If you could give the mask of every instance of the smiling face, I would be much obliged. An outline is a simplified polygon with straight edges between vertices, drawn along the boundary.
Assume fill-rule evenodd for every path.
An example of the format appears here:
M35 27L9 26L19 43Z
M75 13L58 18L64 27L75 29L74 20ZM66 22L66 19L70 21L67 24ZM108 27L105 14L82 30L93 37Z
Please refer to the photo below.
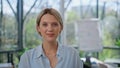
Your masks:
M60 33L62 29L62 27L57 19L52 15L47 13L48 14L43 15L41 18L39 25L37 25L37 30L41 35L43 37L43 41L46 41L51 42L56 41L56 39Z

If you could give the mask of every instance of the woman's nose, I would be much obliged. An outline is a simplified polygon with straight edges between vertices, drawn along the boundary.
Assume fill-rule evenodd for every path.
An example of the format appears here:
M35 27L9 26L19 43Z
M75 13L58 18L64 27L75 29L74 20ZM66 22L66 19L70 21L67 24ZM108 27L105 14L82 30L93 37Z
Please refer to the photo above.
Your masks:
M53 29L52 25L49 25L48 28L49 31L52 31Z

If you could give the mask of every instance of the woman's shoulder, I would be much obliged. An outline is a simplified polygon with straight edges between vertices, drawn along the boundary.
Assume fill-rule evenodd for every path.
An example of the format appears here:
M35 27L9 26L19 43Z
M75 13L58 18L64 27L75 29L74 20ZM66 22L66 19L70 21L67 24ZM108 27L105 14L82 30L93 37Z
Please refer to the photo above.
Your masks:
M62 45L62 47L61 45L62 49L64 49L64 51L70 53L77 52L77 48L76 50L74 47L66 45Z
M32 57L36 56L37 52L38 54L38 49L40 52L41 46L38 46L36 47L25 51L22 56Z
M63 53L61 53L64 57L72 59L75 59L73 57L79 56L79 50L78 50L73 47L65 45L61 46L61 52Z

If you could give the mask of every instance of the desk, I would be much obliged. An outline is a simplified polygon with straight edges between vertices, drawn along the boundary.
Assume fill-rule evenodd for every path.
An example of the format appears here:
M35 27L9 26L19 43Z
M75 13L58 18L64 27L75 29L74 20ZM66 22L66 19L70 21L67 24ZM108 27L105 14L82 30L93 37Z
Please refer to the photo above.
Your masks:
M116 64L119 68L120 66L120 59L108 59L103 62L110 64Z
M13 68L12 64L10 63L0 63L0 68Z

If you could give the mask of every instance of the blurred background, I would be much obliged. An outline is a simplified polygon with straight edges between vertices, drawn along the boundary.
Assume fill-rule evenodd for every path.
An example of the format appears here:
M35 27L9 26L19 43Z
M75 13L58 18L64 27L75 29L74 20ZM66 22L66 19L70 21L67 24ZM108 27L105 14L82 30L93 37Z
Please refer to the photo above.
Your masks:
M93 57L100 61L101 61L104 63L109 61L109 63L111 59L118 60L120 60L120 0L0 0L0 62L1 64L6 63L10 63L16 68L17 68L19 61L20 57L23 53L23 52L27 50L35 47L41 44L41 38L37 32L36 29L36 18L39 12L43 9L47 7L48 8L54 8L58 10L60 12L64 22L64 29L59 39L60 42L66 45L74 47L78 50L81 58L83 58L87 56ZM93 25L93 27L98 27L99 35L99 39L101 39L101 45L100 45L102 49L101 49L98 51L87 51L89 52L80 49L80 43L79 39L81 38L79 34L81 34L81 32L79 32L79 26L78 23L85 20L92 21L96 21L98 25ZM120 61L118 61L117 63L119 67L120 65ZM87 26L87 24L85 25L86 27L90 25L89 21ZM92 29L88 29L86 28L89 31L94 30ZM97 33L93 31L94 34L98 34ZM81 29L80 27L81 30L84 30L85 28ZM93 48L95 47L90 46ZM116 65L116 60L115 62Z

